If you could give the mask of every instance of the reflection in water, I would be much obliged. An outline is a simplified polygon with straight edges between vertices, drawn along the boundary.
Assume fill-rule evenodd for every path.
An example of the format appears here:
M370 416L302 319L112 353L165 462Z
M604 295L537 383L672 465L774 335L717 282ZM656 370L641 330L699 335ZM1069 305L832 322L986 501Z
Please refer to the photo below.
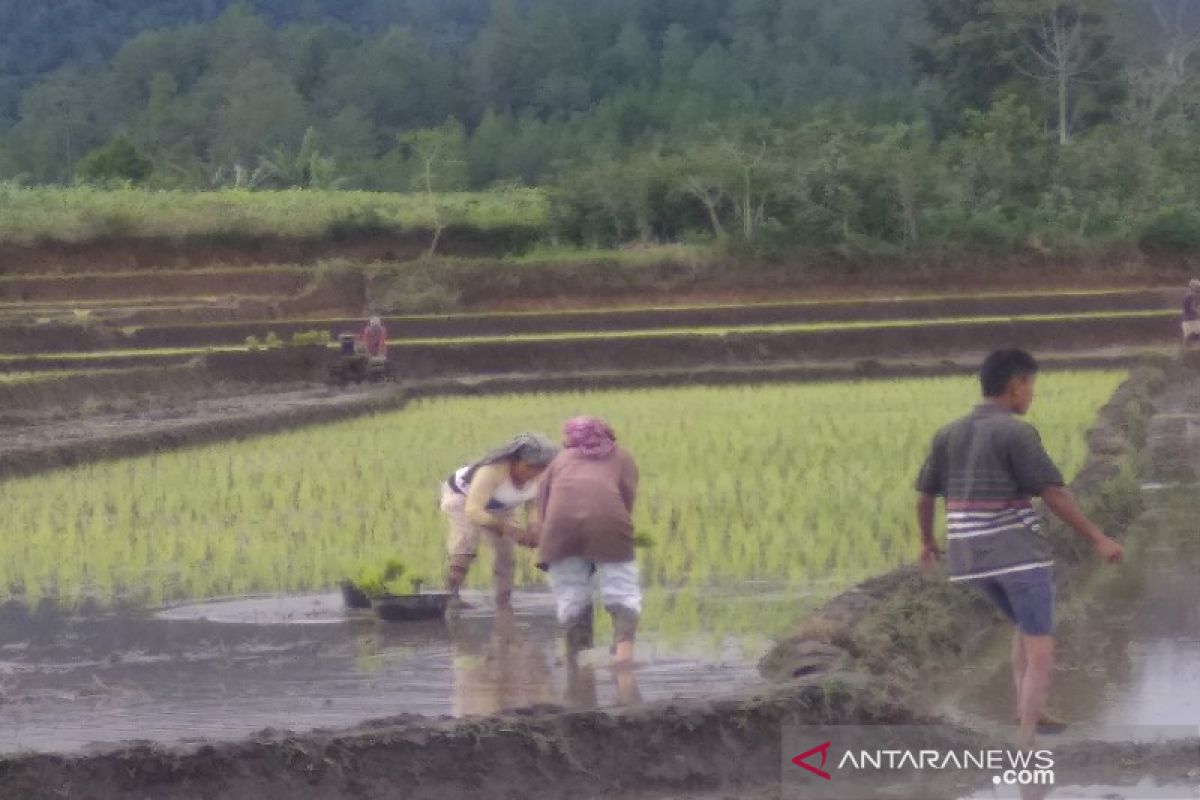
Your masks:
M453 669L452 708L455 716L482 715L554 702L551 675L544 646L534 642L520 630L512 609L497 611L490 631L470 625L460 618L449 618L447 623L451 644Z
M0 679L5 701L0 710L0 753L21 750L72 752L92 743L147 739L168 743L197 738L237 738L268 727L296 731L350 726L363 720L408 713L429 715L476 714L547 704L599 709L645 701L738 694L760 684L753 662L734 641L714 649L694 638L675 645L648 634L636 670L623 672L594 666L607 658L606 648L597 648L572 664L563 658L560 635L549 594L518 593L515 612L496 618L485 608L468 612L449 627L445 621L385 624L369 616L356 616L335 624L246 624L206 622L201 608L186 619L121 616L96 619L0 617ZM211 615L227 620L242 612L258 617L262 609L243 602L210 606ZM292 603L297 609L313 607L313 597L300 597ZM287 603L279 602L281 618L296 618Z
M601 707L596 668L574 653L569 653L561 660L565 681L561 694L555 690L554 661L555 640L537 636L525 622L520 621L512 610L497 611L490 624L479 625L480 620L448 619L447 624L451 643L453 668L452 711L455 716L486 715L508 710L560 703L570 708L589 710ZM615 695L615 705L624 706L641 703L641 696L635 668L611 670Z

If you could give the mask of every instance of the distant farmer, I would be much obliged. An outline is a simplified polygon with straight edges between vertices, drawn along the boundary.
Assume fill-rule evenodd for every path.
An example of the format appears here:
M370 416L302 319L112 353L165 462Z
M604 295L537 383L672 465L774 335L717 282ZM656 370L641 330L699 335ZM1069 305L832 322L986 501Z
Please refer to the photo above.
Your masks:
M1182 306L1182 347L1186 349L1193 340L1200 337L1200 279L1193 279L1189 282L1188 290L1183 299Z
M1015 626L1012 655L1021 745L1031 746L1038 726L1052 727L1056 723L1044 714L1054 659L1053 617L1054 597L1051 550L1030 499L1039 494L1047 507L1083 538L1089 541L1103 560L1114 564L1123 558L1123 550L1084 515L1051 458L1046 454L1036 429L1018 418L1027 412L1033 400L1038 366L1032 355L1020 350L998 350L987 357L980 371L984 401L969 414L938 431L917 480L917 514L922 544L921 562L929 567L942 555L932 535L937 496L945 497L950 581L967 583L982 591Z
M387 333L380 317L374 316L369 319L367 326L364 329L362 335L363 346L368 359L375 360L385 360L387 356Z
M590 646L593 574L604 604L612 618L614 629L613 664L624 665L632 664L635 636L643 603L634 551L632 513L638 485L638 471L632 456L617 445L615 433L605 421L595 417L579 417L568 421L564 428L564 450L552 461L542 481L539 504L542 523L537 565L547 570L556 603L558 621L564 626L569 655Z
M514 546L519 542L531 546L536 543L536 500L538 493L537 480L557 453L559 448L547 438L536 434L523 433L479 460L456 471L443 485L440 507L449 520L447 587L456 602L471 565L476 557L481 537L492 546L495 601L498 609L510 608L515 566ZM515 524L520 508L526 510L526 527Z

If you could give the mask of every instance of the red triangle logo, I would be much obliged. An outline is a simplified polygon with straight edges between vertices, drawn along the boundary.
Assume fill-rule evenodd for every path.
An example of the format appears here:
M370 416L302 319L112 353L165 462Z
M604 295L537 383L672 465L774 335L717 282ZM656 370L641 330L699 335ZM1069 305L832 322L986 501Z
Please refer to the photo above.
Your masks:
M828 741L794 757L792 763L826 780L831 780L831 775L823 770L806 763L807 759L819 753L821 757L820 766L824 767L827 761L828 752L832 742Z

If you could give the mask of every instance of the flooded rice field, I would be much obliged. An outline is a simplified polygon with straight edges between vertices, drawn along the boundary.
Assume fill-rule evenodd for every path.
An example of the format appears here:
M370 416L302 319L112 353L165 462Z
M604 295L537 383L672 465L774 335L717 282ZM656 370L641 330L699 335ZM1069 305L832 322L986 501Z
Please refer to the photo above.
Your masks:
M369 612L345 612L339 593L227 601L179 607L158 613L86 619L10 620L0 653L0 751L69 752L133 739L166 743L240 738L266 728L300 731L350 726L367 719L405 714L468 716L542 705L594 709L676 698L712 698L743 693L762 684L754 664L768 644L767 636L755 633L713 640L701 628L669 636L650 634L639 643L638 664L632 672L608 669L606 648L599 646L576 665L566 665L549 593L519 592L512 613L495 612L484 594L467 594L473 607L445 620L396 623L379 621ZM812 601L782 593L740 595L738 601L761 613L773 606L783 615ZM602 626L597 628L597 645L605 642Z

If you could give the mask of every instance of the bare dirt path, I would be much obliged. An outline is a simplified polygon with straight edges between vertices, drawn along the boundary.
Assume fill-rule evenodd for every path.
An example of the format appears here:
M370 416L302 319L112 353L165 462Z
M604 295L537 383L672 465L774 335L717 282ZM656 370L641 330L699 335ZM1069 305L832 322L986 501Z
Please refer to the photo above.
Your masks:
M0 441L0 476L15 477L100 460L138 455L159 450L276 432L309 424L324 423L403 406L406 395L398 386L389 385L336 389L317 387L274 392L263 389L218 397L179 401L156 408L152 397L143 399L139 409L118 413L81 414L66 419L37 421L5 426Z

